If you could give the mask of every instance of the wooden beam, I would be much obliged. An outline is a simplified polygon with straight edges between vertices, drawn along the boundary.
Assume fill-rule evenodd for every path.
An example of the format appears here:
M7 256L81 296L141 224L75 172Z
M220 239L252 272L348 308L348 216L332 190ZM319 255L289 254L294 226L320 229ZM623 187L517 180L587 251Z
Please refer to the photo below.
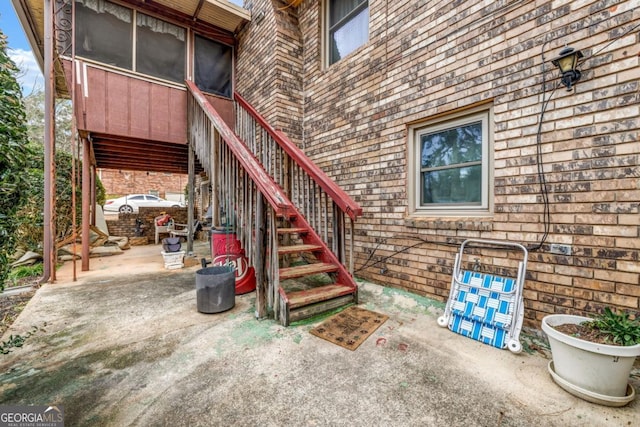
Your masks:
M192 16L166 7L153 0L122 0L123 2L140 9L144 11L149 11L161 17L164 17L170 20L183 25L189 27L206 36L231 46L235 45L235 38L232 32L217 27L198 19L194 20Z
M187 254L190 255L193 253L194 215L194 207L195 199L194 195L195 189L194 190L195 174L195 153L191 146L189 146L188 153L188 208L187 229L189 233L187 237Z
M192 19L195 22L197 19L198 14L199 16L200 11L202 8L205 0L199 0L198 4L193 14Z
M256 192L257 199L256 202L256 231L255 240L254 263L256 275L256 318L266 318L268 314L267 307L267 299L268 285L266 268L267 230L266 221L267 221L264 197L258 192Z
M56 233L55 228L55 183L56 179L55 162L55 102L54 53L53 30L53 9L52 0L44 0L44 29L45 33L44 48L44 77L45 83L44 118L44 212L43 247L43 277L40 282L55 281L55 267L56 255L54 241Z
M82 233L81 270L84 271L88 271L90 267L90 263L89 259L90 255L90 218L91 220L90 203L91 185L90 170L91 166L89 161L82 161L82 182L81 186L83 195L81 204L82 218L82 222L81 227ZM83 138L83 159L90 159L90 142Z

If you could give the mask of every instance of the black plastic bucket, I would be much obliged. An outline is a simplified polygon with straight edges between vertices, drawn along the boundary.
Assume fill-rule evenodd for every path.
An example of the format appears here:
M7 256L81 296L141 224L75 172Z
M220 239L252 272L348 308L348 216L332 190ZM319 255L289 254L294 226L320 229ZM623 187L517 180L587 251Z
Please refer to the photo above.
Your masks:
M226 266L214 266L200 269L196 271L196 276L197 308L200 313L216 313L228 310L234 307L235 303L235 272L233 268Z

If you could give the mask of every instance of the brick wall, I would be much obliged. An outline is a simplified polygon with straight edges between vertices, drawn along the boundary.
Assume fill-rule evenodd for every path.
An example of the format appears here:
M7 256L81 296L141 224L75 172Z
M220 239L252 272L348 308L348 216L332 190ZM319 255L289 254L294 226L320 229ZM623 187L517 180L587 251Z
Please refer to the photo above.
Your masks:
M106 220L109 234L113 236L126 237L135 237L136 219L143 219L143 236L148 238L149 243L153 244L155 240L155 235L154 218L158 216L163 212L168 214L173 218L176 223L186 224L188 220L188 208L155 208L139 207L139 214L125 214L119 213L116 219L112 214ZM160 237L168 237L168 235L163 235Z
M640 8L631 1L556 1L470 2L430 1L393 2L370 0L369 42L330 68L322 64L321 1L306 1L296 9L301 46L282 51L278 48L291 40L282 33L281 13L267 0L253 2L266 13L264 22L247 26L239 39L237 78L253 104L279 127L296 129L277 114L279 99L300 100L299 89L303 88L302 149L364 207L364 216L357 221L355 247L357 276L443 300L447 297L456 245L467 237L515 241L534 247L544 235L543 206L537 172L536 143L542 101L551 96L541 128L541 153L549 196L550 228L544 247L530 254L525 293L526 323L537 325L544 314L556 312L589 313L611 305L638 313L640 293L640 170L639 31L626 32L640 23ZM449 217L418 218L410 213L407 197L407 132L410 124L482 103L493 107L493 214L479 218ZM560 79L550 62L566 43L582 51L586 57L581 67L583 75L574 92L552 89ZM289 59L289 73L295 73L302 60L301 85L285 86L272 65L276 51ZM571 257L549 253L549 243L571 244ZM294 18L288 18L287 35L296 34ZM489 268L503 261L497 258L482 258ZM380 263L362 269L367 259ZM548 83L545 92L542 88L543 74Z
M188 182L188 175L156 172L134 171L122 170L100 169L98 175L104 186L108 198L115 198L130 194L138 193L147 194L151 191L158 191L160 197L165 198L167 193L176 193L184 195L184 189Z
M274 127L283 131L295 142L299 143L302 139L302 116L303 112L302 71L303 61L302 36L298 22L297 8L284 8L285 4L277 0L255 0L250 7L253 16L264 13L264 19L244 27L238 36L236 71L236 90L265 116Z

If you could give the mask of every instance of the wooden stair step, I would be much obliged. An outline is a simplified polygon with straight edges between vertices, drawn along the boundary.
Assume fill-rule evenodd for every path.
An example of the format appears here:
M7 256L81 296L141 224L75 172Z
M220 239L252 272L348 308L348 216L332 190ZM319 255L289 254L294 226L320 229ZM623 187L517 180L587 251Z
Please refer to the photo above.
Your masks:
M286 254L304 252L315 252L323 250L323 247L319 245L305 244L300 244L302 245L282 246L278 247L278 254Z
M308 264L292 267L280 268L279 272L279 276L281 280L292 278L301 277L315 274L333 272L337 271L339 269L336 265L328 263L314 263L312 264Z
M300 307L289 311L286 315L286 321L284 326L288 326L291 322L295 322L303 319L307 319L316 315L328 312L335 309L356 303L355 293L350 294L309 305Z
M309 229L302 227L295 227L291 228L281 228L277 229L277 233L281 235L286 234L296 234L308 233Z
M305 290L291 292L286 294L288 301L289 308L292 309L313 304L322 301L333 299L344 295L348 295L355 292L354 288L336 283Z

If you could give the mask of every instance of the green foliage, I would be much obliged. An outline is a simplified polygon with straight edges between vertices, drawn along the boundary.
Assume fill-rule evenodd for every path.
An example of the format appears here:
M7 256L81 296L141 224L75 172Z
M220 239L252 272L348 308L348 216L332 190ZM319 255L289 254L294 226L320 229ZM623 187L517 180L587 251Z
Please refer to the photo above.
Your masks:
M44 145L44 139L45 114L44 103L44 91L40 89L33 92L24 98L24 102L27 121L27 129L29 141L37 145ZM72 131L71 127L72 121L72 105L70 100L60 99L55 102L55 137L56 149L72 154Z
M608 306L603 313L597 316L591 321L585 323L585 325L593 329L598 330L600 334L609 336L613 344L627 346L631 346L636 344L640 344L640 322L638 319L632 320L629 314L624 312L614 313Z
M106 194L106 190L104 186L99 177L96 177L96 203L99 205L104 206L104 203L105 205L107 199Z
M29 188L27 200L17 210L15 217L19 225L16 230L15 235L21 247L26 250L40 251L43 239L44 213L44 92L36 91L25 98L27 121L27 128L30 142L31 152L29 159L24 171L25 188ZM56 176L55 187L56 191L55 198L56 207L55 216L56 238L62 239L70 235L73 231L72 186L72 166L73 162L71 132L71 104L66 100L56 102L56 147L55 160ZM75 168L76 180L76 227L81 223L81 204L82 200L80 174L83 162L78 161ZM98 177L96 181L96 193L97 203L104 204L106 199L104 186Z
M41 277L43 274L43 263L37 263L37 264L26 266L20 266L11 270L8 275L7 282L13 285L18 285L20 280L21 279L31 277Z
M44 173L43 169L44 159L44 149L41 145L34 149L35 153L31 160L26 176L28 181L29 197L27 201L18 211L18 216L20 220L20 226L16 233L22 247L26 250L38 250L43 240L44 213ZM62 151L57 151L55 156L56 172L55 186L56 190L56 206L55 215L56 239L63 239L73 232L72 222L73 215L72 202L73 191L70 184L72 173L72 159L70 154ZM81 185L76 184L76 224L80 224L81 218Z
M19 224L16 220L16 212L25 200L24 173L30 154L27 143L27 134L26 121L21 89L17 81L17 75L19 71L14 62L8 57L6 36L0 30L0 290L8 272L10 258L14 251L16 241L15 232Z

